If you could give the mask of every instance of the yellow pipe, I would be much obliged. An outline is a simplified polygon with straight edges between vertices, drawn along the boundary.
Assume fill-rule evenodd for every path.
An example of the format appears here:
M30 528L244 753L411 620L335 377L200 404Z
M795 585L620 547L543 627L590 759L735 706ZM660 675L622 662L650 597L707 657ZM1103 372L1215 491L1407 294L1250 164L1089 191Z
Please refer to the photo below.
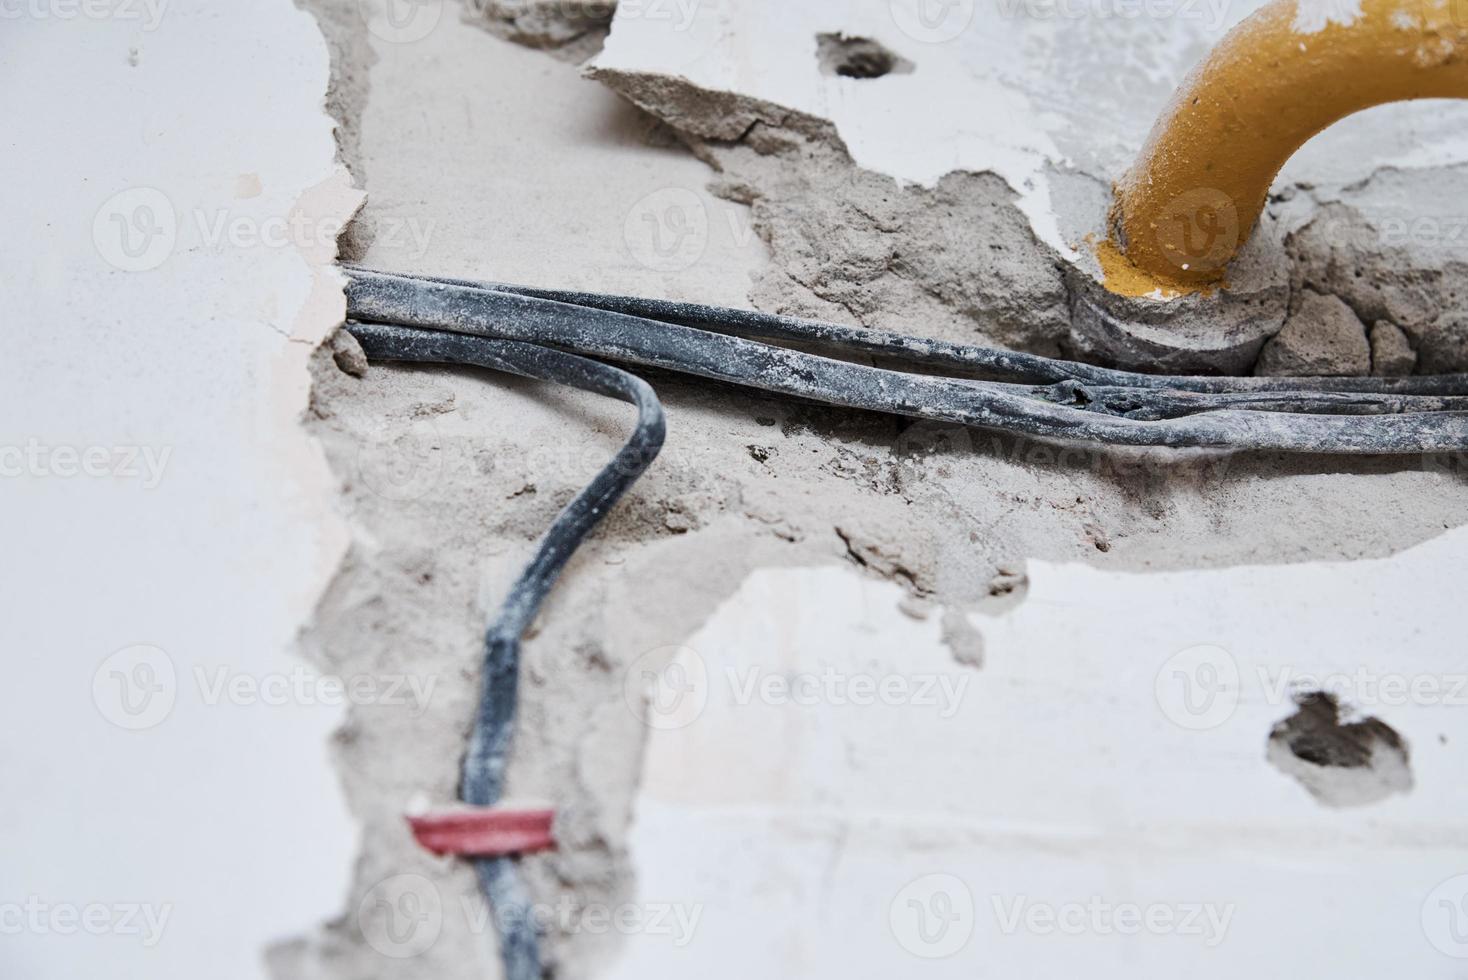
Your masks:
M1349 0L1273 0L1232 29L1178 89L1152 131L1136 163L1118 183L1110 223L1110 239L1097 248L1109 290L1130 295L1192 291L1221 282L1227 264L1246 240L1263 208L1270 185L1287 159L1312 136L1349 114L1384 103L1429 97L1468 97L1468 0L1361 0L1357 10Z

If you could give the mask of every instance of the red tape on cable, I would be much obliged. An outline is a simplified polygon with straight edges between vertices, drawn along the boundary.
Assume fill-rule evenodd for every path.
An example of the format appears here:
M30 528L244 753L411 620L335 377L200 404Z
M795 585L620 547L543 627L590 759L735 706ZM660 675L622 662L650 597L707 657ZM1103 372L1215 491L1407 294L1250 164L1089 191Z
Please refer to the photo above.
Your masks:
M435 854L486 857L530 853L555 848L552 832L555 811L551 809L513 809L497 807L460 807L452 809L408 816L407 820L415 838L421 846Z

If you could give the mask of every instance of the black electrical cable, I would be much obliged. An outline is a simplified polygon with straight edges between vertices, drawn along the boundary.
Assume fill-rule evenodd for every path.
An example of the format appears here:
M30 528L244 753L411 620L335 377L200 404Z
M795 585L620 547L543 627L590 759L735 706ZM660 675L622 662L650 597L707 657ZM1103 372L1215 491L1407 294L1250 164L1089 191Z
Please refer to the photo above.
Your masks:
M673 370L837 405L1008 430L1047 438L1117 445L1360 453L1424 452L1468 449L1468 375L1397 378L1223 378L1147 375L987 348L696 304L383 273L349 267L348 326L372 360L472 364L569 385L634 403L639 424L619 453L557 517L486 632L481 700L462 767L461 798L484 807L500 799L514 724L521 638L571 554L657 455L666 427L656 395L642 379L582 354ZM506 980L541 980L538 926L514 858L474 858L476 874L499 925ZM758 342L771 340L987 375L990 381L893 371Z
M1468 374L1389 377L1260 377L1157 375L1111 369L1074 361L760 312L683 302L442 277L392 273L399 278L494 290L708 330L744 338L804 343L839 352L858 351L916 364L977 372L999 379L1032 384L1050 384L1069 381L1119 388L1159 388L1210 393L1299 392L1350 392L1404 395L1468 395ZM375 271L346 265L349 276L367 275Z
M1133 386L1097 399L1082 381L1070 377L1045 389L1023 384L940 377L870 367L674 323L494 289L353 269L347 291L348 315L356 320L393 323L543 344L598 357L678 371L841 406L1011 431L1049 439L1127 446L1156 446L1358 454L1423 453L1468 448L1468 416L1453 399L1468 393L1468 376L1404 379L1388 400L1373 392L1337 392L1322 400L1323 389L1309 389L1297 400L1289 387L1274 387L1275 399L1259 399L1259 390L1216 392L1194 402L1200 410L1185 415L1180 390ZM1278 410L1293 404L1330 415ZM1111 408L1123 394L1129 407L1124 415ZM1393 414L1340 414L1354 405L1354 411L1387 411Z
M632 403L638 410L637 426L618 453L558 515L513 586L485 635L481 697L461 770L460 799L472 805L489 806L501 799L516 710L521 638L573 552L658 455L665 436L665 419L655 392L642 379L609 365L536 345L386 325L357 323L348 325L369 359L475 365L576 387ZM476 875L500 927L499 939L506 980L542 980L538 928L528 892L511 857L473 858Z

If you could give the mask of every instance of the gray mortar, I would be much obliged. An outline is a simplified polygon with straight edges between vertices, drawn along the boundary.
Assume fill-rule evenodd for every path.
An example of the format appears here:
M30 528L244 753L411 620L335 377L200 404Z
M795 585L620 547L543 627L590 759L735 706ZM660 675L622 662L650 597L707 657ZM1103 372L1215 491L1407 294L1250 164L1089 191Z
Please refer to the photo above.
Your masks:
M1346 200L1328 202L1287 238L1295 286L1339 296L1365 324L1385 319L1403 331L1417 355L1416 371L1424 374L1468 371L1468 316L1461 310L1468 295L1468 232L1456 224L1437 241L1425 242L1412 231L1417 219L1439 220L1426 201L1441 201L1445 190L1468 193L1468 180L1460 170L1433 172L1448 187L1434 186L1430 197L1420 177L1391 170L1377 175L1369 184L1379 189L1396 214L1370 214L1366 209L1382 211L1380 201L1360 201L1367 188L1360 188Z
M710 189L724 198L749 206L754 229L768 245L774 262L751 291L751 301L766 310L1055 355L1064 352L1069 318L1060 257L1035 239L1008 186L994 174L950 173L931 189L899 186L892 178L858 168L829 122L762 102L705 92L681 79L592 68L587 73L671 125L718 174Z
M1371 373L1372 351L1364 326L1347 304L1336 296L1305 289L1296 294L1287 323L1265 346L1255 367L1256 375L1283 377L1307 375L1332 376L1363 376Z
M616 0L464 0L466 21L480 26L509 41L545 50L563 60L580 63L600 52L616 8Z
M1372 375L1386 377L1413 374L1417 358L1405 333L1388 320L1378 320L1371 328L1369 336Z
M1022 601L1029 557L1141 571L1383 556L1468 521L1468 463L1457 457L1389 460L1070 450L1004 435L774 400L757 393L652 375L670 419L666 451L567 570L525 646L521 714L509 776L510 798L554 801L561 849L523 861L537 901L617 902L633 894L624 844L644 735L622 692L625 669L647 651L683 643L753 568L844 563L901 583L916 610L936 610L956 660L983 675L981 641L962 613ZM414 794L450 800L475 698L482 628L540 532L620 441L631 410L593 396L477 371L359 365L344 341L317 351L309 425L342 483L341 510L353 547L303 639L318 667L345 674L411 670L439 681L424 711L394 706L353 706L334 746L349 806L363 826L362 852L340 920L272 948L267 963L280 980L498 977L492 937L473 934L454 913L427 954L396 961L373 952L357 929L357 908L378 881L405 872L428 878L451 911L477 894L464 865L424 854L409 837L401 813ZM682 110L670 119L718 173L717 186L731 199L747 199L773 256L748 293L754 305L969 339L984 337L1052 353L1066 344L1068 296L1052 255L1035 244L1002 184L988 175L957 175L935 190L899 189L850 165L825 124L766 105L668 88ZM474 200L435 197L402 169L403 134L378 125L342 150L354 173L371 177L362 225L413 204L441 222L429 252L410 263L370 236L360 239L362 261L386 267L469 275L484 244L461 219ZM555 247L598 186L559 188L544 219L544 253L539 285L562 285L585 273ZM548 957L562 978L592 977L616 941L575 930L548 936ZM669 293L747 289L742 269L700 266L677 276ZM332 77L365 77L370 48L337 39ZM460 91L460 68L427 51L406 67ZM573 67L548 60L529 99L578 86ZM984 283L965 273L974 243L1005 245ZM949 238L959 221L923 216L923 208L950 207L991 234ZM589 285L611 291L649 291L610 263ZM505 59L504 42L455 22L440 29L471 32L485 59ZM617 253L622 229L582 224L577 230ZM332 108L361 119L370 93L365 84ZM456 105L417 107L404 127L437 110L450 123L463 117ZM463 158L471 177L489 164Z

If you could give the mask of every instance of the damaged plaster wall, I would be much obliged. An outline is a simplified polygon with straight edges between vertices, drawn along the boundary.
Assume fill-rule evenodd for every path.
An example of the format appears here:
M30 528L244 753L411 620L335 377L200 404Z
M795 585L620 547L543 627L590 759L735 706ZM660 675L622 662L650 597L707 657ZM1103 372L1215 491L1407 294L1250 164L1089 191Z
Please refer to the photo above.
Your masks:
M943 648L939 623L902 611L902 589L836 567L753 572L647 684L649 738L629 843L642 907L672 906L667 928L634 931L606 978L789 976L822 977L995 976L1275 975L1456 977L1464 943L1450 939L1434 897L1468 868L1468 839L1460 825L1468 698L1457 638L1441 611L1453 605L1468 533L1461 529L1387 559L1138 575L1035 560L1023 603L970 619L987 643L982 671L955 663Z
M261 978L266 944L337 913L359 840L328 747L343 714L319 668L294 647L347 543L325 459L299 423L309 393L308 357L344 314L334 238L361 201L335 159L330 117L322 110L329 56L313 20L287 3L223 4L179 0L152 4L17 7L6 10L1 101L6 122L5 355L0 360L7 560L0 575L7 645L0 763L9 779L0 807L4 974L39 979L83 976Z
M1192 63L1256 4L1160 3L1143 15L1121 15L1110 4L956 3L928 9L920 0L789 5L762 2L693 4L687 9L638 4L623 11L590 73L694 139L717 168L731 172L722 192L754 205L756 225L795 288L759 297L785 310L831 316L833 305L865 325L890 326L892 277L937 300L912 311L941 331L1046 353L1058 350L1148 369L1248 371L1269 338L1300 313L1289 286L1309 281L1318 290L1344 269L1382 292L1413 292L1419 307L1402 323L1354 288L1334 291L1356 312L1360 336L1384 318L1426 352L1418 371L1463 371L1468 355L1454 300L1468 287L1468 219L1443 206L1468 150L1468 106L1446 101L1384 106L1347 119L1310 143L1284 168L1276 200L1221 295L1158 301L1117 297L1098 287L1093 243L1104 236L1110 184L1129 166L1157 114ZM867 39L914 66L911 71L853 77L818 70L821 37L833 31ZM1294 234L1342 197L1327 243ZM852 249L842 232L853 220L882 230L877 248ZM1371 373L1369 360L1331 362L1332 373ZM840 221L802 206L809 199L832 201ZM800 157L835 159L833 167L788 164ZM1102 322L1111 316L1144 324L1119 330ZM751 147L767 160L757 169L740 150ZM830 120L826 127L790 124L794 117ZM1000 303L973 301L987 290L1009 299ZM1195 335L1178 337L1180 321Z
M851 568L899 599L933 648L986 684L991 651L975 609L1028 602L1025 564L1037 560L1137 571L1384 557L1468 521L1460 458L1365 460L1080 451L971 430L829 410L667 376L651 377L670 413L665 453L566 572L528 642L510 796L557 804L559 851L524 861L537 902L572 911L548 933L548 960L561 977L600 976L625 942L583 914L641 900L626 843L647 729L627 690L693 636L758 568ZM761 100L656 79L646 65L634 83L599 64L590 82L572 64L483 31L482 11L445 3L425 30L386 31L374 17L341 16L341 0L310 0L337 57L343 157L370 196L349 237L354 259L370 266L755 306L1054 352L1066 350L1071 290L1063 249L1034 234L1021 194L999 174L944 161L926 185L857 166L828 116L795 109L802 88ZM277 977L494 977L494 938L470 875L456 862L431 858L412 844L401 814L416 801L449 801L477 686L481 628L543 528L617 444L631 418L624 405L478 371L364 366L348 340L316 353L311 421L338 478L353 545L308 637L321 659L343 673L407 663L431 697L408 708L355 707L337 739L352 810L364 826L364 846L340 921L271 950ZM1048 192L1058 215L1102 213L1105 182L1077 171L1055 171ZM817 85L880 85L924 75L928 50L893 39L886 46L914 63L911 75L856 78L821 73L813 30L800 57ZM979 145L964 107L939 102L918 113L923 125ZM1163 99L1183 59L1157 64L1143 36L1127 49L1149 66L1147 89ZM869 37L879 32L838 4L825 4L820 32ZM1118 144L1067 149L1068 158L1126 161L1121 138L1109 127L1096 136ZM1307 796L1263 760L1267 723L1250 744L1258 771ZM1039 38L1017 48L1060 65L1068 58ZM713 48L678 55L678 69L728 58ZM395 916L408 906L428 911L423 933ZM625 4L611 30L614 46L632 6ZM611 87L630 95L657 119L614 96Z

